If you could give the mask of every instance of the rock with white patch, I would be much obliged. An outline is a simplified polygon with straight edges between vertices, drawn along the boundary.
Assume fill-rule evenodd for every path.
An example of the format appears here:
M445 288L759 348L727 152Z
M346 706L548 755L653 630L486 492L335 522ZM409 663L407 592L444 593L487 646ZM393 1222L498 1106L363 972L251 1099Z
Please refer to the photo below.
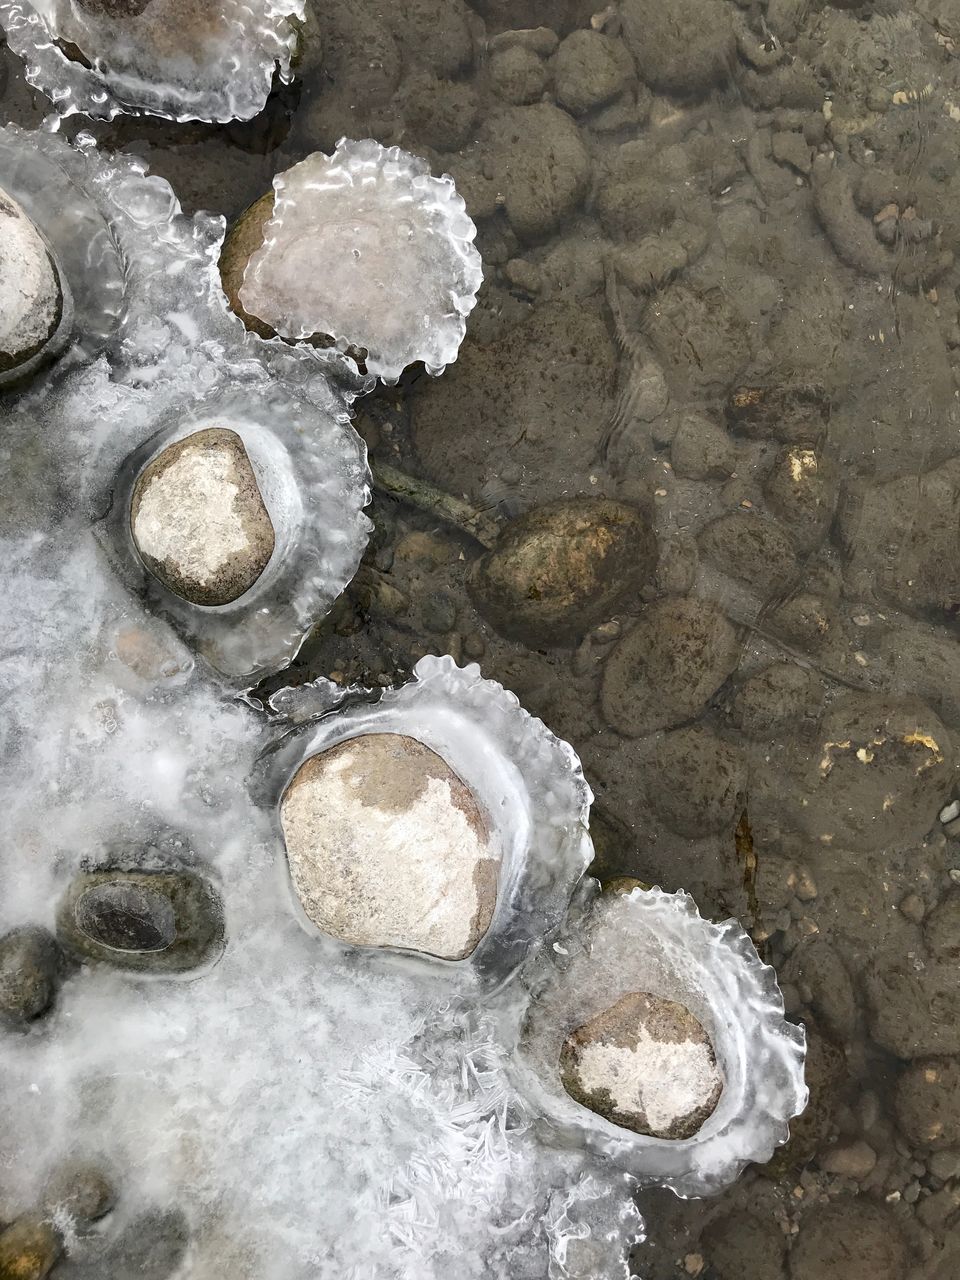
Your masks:
M64 294L58 269L39 231L22 207L0 189L0 381L6 381L42 353L57 331L63 314Z
M287 787L281 800L280 817L294 887L307 916L322 931L352 945L401 948L455 961L470 956L488 929L496 903L499 860L487 823L472 793L441 757L416 740L403 734L377 733L354 737L304 761Z
M611 1122L641 1134L666 1139L684 1139L694 1135L715 1109L723 1088L723 1080L710 1039L700 1023L682 1004L641 991L624 994L616 1003L571 1033L564 1043L560 1059L561 1077L566 1091L579 1102Z
M209 606L227 605L244 594L258 581L273 554L276 536L251 463L240 436L226 428L210 428L192 434L168 447L144 469L137 481L131 504L131 530L136 547L147 568L171 591L193 604Z

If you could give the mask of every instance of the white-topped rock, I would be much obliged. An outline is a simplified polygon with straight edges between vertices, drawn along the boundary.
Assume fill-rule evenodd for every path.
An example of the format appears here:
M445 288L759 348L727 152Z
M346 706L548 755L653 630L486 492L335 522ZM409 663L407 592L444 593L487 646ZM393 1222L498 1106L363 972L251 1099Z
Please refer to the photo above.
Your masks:
M299 768L283 794L280 816L293 883L306 915L321 930L350 944L402 948L453 961L471 955L489 926L496 903L499 860L485 818L470 790L441 757L412 737L387 732L354 737L308 759Z
M58 270L39 231L22 207L0 189L0 374L14 371L41 352L59 327L63 309L63 294Z
M568 1035L561 1052L560 1067L564 1087L572 1097L611 1122L641 1134L668 1139L684 1139L694 1135L714 1110L724 1086L710 1038L698 1020L681 1004L648 993L636 992L623 995L616 1003Z
M137 480L131 504L131 530L135 544L146 566L168 589L192 603L211 606L231 603L250 589L266 568L275 547L274 529L243 442L235 432L224 428L205 428L169 446L146 467Z

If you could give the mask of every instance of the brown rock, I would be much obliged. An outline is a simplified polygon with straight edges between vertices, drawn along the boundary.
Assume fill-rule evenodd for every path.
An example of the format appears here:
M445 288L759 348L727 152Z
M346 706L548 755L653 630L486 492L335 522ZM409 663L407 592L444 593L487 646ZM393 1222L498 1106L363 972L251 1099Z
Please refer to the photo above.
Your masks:
M560 1073L565 1090L580 1103L617 1125L639 1133L661 1138L682 1139L694 1135L713 1112L722 1092L723 1080L710 1039L699 1021L681 1004L647 993L630 993L567 1036L560 1055Z
M789 1256L791 1280L904 1280L908 1256L906 1242L896 1218L883 1206L862 1199L846 1199L825 1207L818 1206L815 1212L806 1218Z
M864 1141L856 1141L848 1143L840 1144L828 1149L819 1156L820 1167L825 1171L834 1175L848 1177L858 1180L866 1178L876 1166L877 1156L873 1148Z
M605 665L601 689L601 703L604 717L611 726L627 736L641 736L679 725L697 714L737 665L739 649L735 630L720 611L712 604L694 599L666 599L647 606L637 624L619 641Z
M763 1219L746 1212L734 1211L712 1221L701 1236L701 1245L710 1263L720 1280L782 1280L785 1245L783 1233L772 1219Z
M60 979L61 955L55 939L47 930L34 926L26 926L11 931L0 938L0 1020L17 1027L23 1026L45 1013L52 1005Z
M627 596L636 594L655 569L656 543L650 527L638 511L614 500L585 498L553 502L516 519L505 527L492 551L473 564L467 583L477 609L501 634L533 646L574 644L596 624L607 619Z
M272 218L276 194L271 190L242 213L227 234L221 252L219 267L223 289L230 307L248 329L267 339L276 337L275 331L268 325L247 313L242 307L239 297L247 264L252 256L263 246L265 224Z
M63 1248L61 1238L52 1225L31 1214L19 1219L0 1234L0 1280L45 1280L62 1254Z
M42 1202L45 1212L50 1214L65 1213L79 1226L86 1226L100 1219L112 1209L116 1200L114 1188L99 1168L79 1162L72 1161L57 1169L48 1179L44 1188Z
M275 547L275 533L241 437L226 428L210 428L193 434L173 444L150 462L137 479L131 504L131 535L148 569L171 591L194 604L215 606L233 602L251 588L265 570Z
M389 733L358 736L305 760L289 783L281 801L280 816L293 884L307 916L320 930L353 945L403 948L453 960L471 955L490 925L496 903L499 857L485 818L471 792L441 757L411 737Z

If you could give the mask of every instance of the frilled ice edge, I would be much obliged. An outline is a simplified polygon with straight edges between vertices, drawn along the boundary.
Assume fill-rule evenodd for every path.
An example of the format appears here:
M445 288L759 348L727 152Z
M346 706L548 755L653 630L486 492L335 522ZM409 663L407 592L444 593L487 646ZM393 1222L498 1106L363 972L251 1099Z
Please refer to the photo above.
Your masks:
M83 154L44 133L32 134L11 126L0 129L0 185L20 203L44 236L72 304L56 347L61 354L66 352L69 361L88 360L106 348L118 328L123 307L124 266L110 222L85 186L90 169ZM23 365L2 381L11 381L32 371Z
M350 424L350 403L371 381L354 378L334 356L256 340L224 306L216 266L224 230L223 220L202 214L185 218L169 185L129 157L104 157L89 143L77 150L53 135L0 130L0 184L23 202L57 252L75 300L74 339L52 370L8 402L57 437L73 436L86 454L85 465L72 487L125 583L182 633L223 677L245 685L291 661L315 621L326 613L356 572L372 525L362 513L370 495L365 447ZM260 581L234 604L217 608L192 606L165 589L145 571L130 541L126 509L138 472L161 447L207 425L232 425L244 440L277 532L277 549ZM75 215L77 232L72 235L66 219Z
M556 946L533 959L524 978L534 998L523 1027L516 1023L515 1084L552 1133L584 1143L644 1184L663 1185L684 1197L717 1193L733 1182L748 1162L764 1163L789 1136L788 1122L806 1106L807 1090L804 1082L805 1032L787 1021L774 970L761 962L750 938L733 919L716 924L701 917L691 896L654 890L599 896L581 920L572 922ZM685 1140L666 1140L636 1134L612 1123L576 1102L562 1087L559 1071L561 1048L567 1036L628 992L648 992L686 1005L709 1033L725 1080L720 1102L695 1136Z
M116 470L104 466L104 473L115 476L110 513L96 529L125 582L145 598L154 613L168 618L217 672L244 685L291 662L308 631L331 607L356 572L372 525L362 511L369 499L365 447L344 418L288 391L281 383L238 371L232 389L211 393L195 408L170 407L163 397L158 405L149 394L115 404L110 412L125 422L127 444L134 431L142 440ZM277 538L269 563L252 587L232 603L215 607L197 607L171 592L146 569L133 543L130 525L131 500L138 476L162 451L195 432L225 426L239 435L252 465Z
M395 147L385 148L372 140L356 141L341 139L332 155L316 153L274 178L275 202L272 218L265 225L263 243L248 262L239 295L242 307L291 342L321 335L331 338L339 352L362 348L367 371L391 385L411 363L422 361L430 374L439 375L457 356L482 278L481 258L473 243L477 231L450 176L431 177L427 162Z
M461 668L449 657L427 657L417 662L412 682L384 692L373 705L358 702L287 733L263 757L257 794L261 802L276 809L285 786L304 760L341 742L366 733L399 733L415 738L437 753L466 784L487 816L501 857L496 906L490 926L474 952L465 960L451 962L409 953L409 963L440 969L473 968L488 985L510 977L529 949L562 923L573 890L593 856L586 826L592 796L574 750L521 707L516 697L494 681L483 679L476 664ZM327 681L303 688L282 691L271 700L271 708L289 721L299 721L299 708L333 693ZM274 822L280 858L283 848L278 816ZM346 945L330 940L330 946L342 952ZM302 916L305 926L316 935L316 928Z
M145 14L133 19L78 14L68 0L0 0L0 20L11 48L24 60L26 79L51 99L62 117L80 112L95 119L111 119L120 114L147 114L180 121L197 120L216 122L253 118L264 107L276 72L288 83L298 38L292 19L304 20L305 0L222 0L205 11L216 30L192 32L177 11L180 0L154 0ZM89 52L92 66L67 56L60 45L81 45ZM184 31L184 50L169 50L169 33ZM195 4L187 18L194 23L203 21L204 10Z

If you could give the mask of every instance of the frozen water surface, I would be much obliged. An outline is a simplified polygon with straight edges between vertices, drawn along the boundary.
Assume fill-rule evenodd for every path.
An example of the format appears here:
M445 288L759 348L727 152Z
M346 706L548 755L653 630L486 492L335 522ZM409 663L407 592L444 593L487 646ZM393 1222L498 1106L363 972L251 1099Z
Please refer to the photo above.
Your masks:
M256 676L290 660L306 627L349 581L367 539L365 454L349 423L350 402L370 385L335 355L251 337L223 305L216 271L223 221L183 215L170 187L133 160L3 130L0 177L58 246L58 205L43 209L32 166L56 177L104 264L102 289L86 259L64 257L67 278L94 320L43 380L8 398L0 458L1 650L0 784L6 821L0 856L0 932L26 923L53 927L56 907L78 870L135 865L149 848L153 865L206 877L224 903L227 941L220 960L181 977L142 976L90 963L65 980L53 1012L23 1035L0 1036L5 1210L30 1208L47 1168L71 1156L102 1161L120 1186L120 1205L99 1234L67 1244L89 1275L106 1275L109 1241L149 1206L183 1210L192 1241L180 1274L195 1280L301 1280L323 1274L354 1280L508 1276L520 1280L627 1276L627 1252L642 1230L631 1195L639 1178L689 1193L717 1189L749 1158L768 1156L800 1101L800 1034L785 1029L774 982L734 927L707 925L684 899L627 897L607 909L610 935L577 913L563 937L571 967L554 979L550 936L591 853L585 825L590 796L574 752L475 668L425 658L412 683L374 698L319 686L275 696L266 716L243 694ZM503 854L497 909L487 935L469 960L447 963L334 945L306 926L293 905L275 801L297 763L324 744L383 729L412 734L442 755L472 789L493 823ZM665 1152L560 1111L553 1090L518 1074L511 1049L532 991L540 1003L529 1024L553 1029L558 1007L587 1004L637 976L636 965L652 965L663 993L683 993L714 1037L728 1087L713 1129ZM275 562L235 605L203 610L163 595L130 547L127 498L139 469L165 445L213 424L241 435L277 532ZM386 378L411 357L436 370L456 353L468 304L449 299L433 357L391 345L406 332L398 320L373 371ZM458 258L473 284L480 278L471 247Z
M282 540L308 541L297 520L314 498L350 506L340 557L357 559L363 543L364 458L345 417L359 384L343 385L316 356L251 339L223 308L211 280L222 224L183 217L168 187L125 158L106 161L49 137L38 143L7 131L6 140L63 163L104 220L122 266L123 298L104 354L78 350L44 382L9 400L2 449L2 536L0 785L5 810L0 931L28 923L53 927L56 907L77 871L138 864L197 873L209 880L225 904L226 946L218 963L179 977L142 976L90 963L65 980L53 1012L23 1035L0 1036L5 1206L23 1210L34 1203L46 1168L74 1155L103 1161L123 1190L103 1235L67 1242L72 1257L97 1275L108 1265L110 1242L148 1206L183 1210L192 1238L180 1275L292 1280L326 1274L347 1277L552 1276L627 1275L625 1255L640 1229L627 1177L598 1167L590 1153L543 1148L509 1080L493 1007L481 1001L481 966L430 966L326 948L292 910L274 808L254 802L248 780L280 728L237 697L193 655L218 642L216 630L162 603L137 578L112 518L128 476L161 440L227 416L243 437ZM498 687L442 659L424 663L416 683L355 716L392 717L450 753L489 805L518 805L498 818L511 861L497 929L505 962L521 956L539 930L555 922L590 853L583 823L589 796L575 756ZM234 622L245 654L276 653L253 621ZM336 719L296 729L292 694L276 703L293 733L327 733ZM353 453L349 468L329 467L337 447ZM311 449L326 451L327 475L316 467ZM501 1010L517 997L513 986L497 997Z
M434 375L455 359L483 276L480 257L473 245L475 227L450 177L431 177L428 163L396 147L385 148L373 141L341 140L332 155L316 153L274 179L275 199L273 215L264 228L264 240L247 265L239 296L245 310L291 341L322 335L332 338L338 349L362 348L368 372L391 384L408 365L421 360Z
M304 18L304 0L148 0L0 0L0 21L12 49L25 61L27 79L48 96L62 116L80 112L92 117L109 119L121 113L148 114L179 120L227 121L254 117L264 105L276 72L284 80L291 79L290 64L296 49L297 33L294 21Z

